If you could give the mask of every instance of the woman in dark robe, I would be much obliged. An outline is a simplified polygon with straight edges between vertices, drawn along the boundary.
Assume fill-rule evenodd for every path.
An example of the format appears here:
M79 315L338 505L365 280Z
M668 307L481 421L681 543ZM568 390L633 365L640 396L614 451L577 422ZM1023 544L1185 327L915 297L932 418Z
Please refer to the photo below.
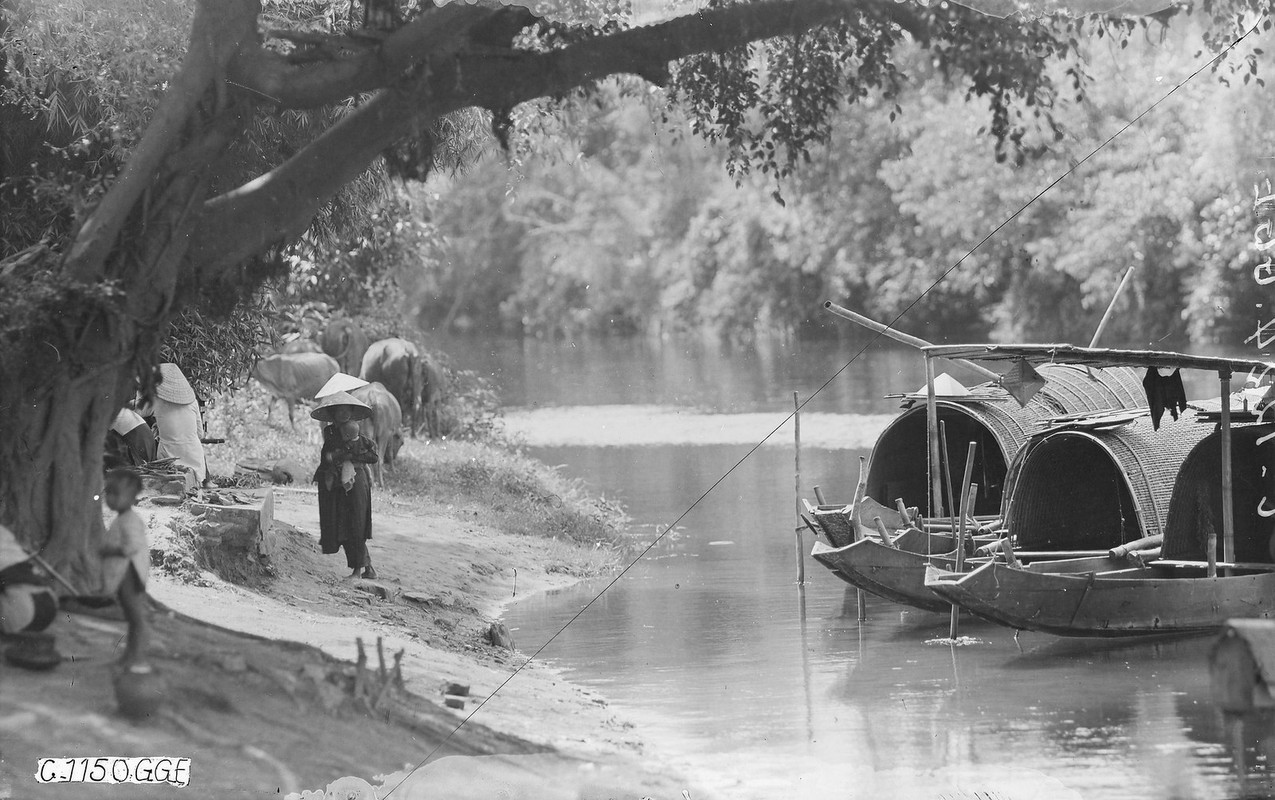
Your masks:
M376 578L365 542L372 536L371 483L367 465L379 461L375 444L366 436L343 437L341 429L344 424L371 416L371 408L344 391L325 396L311 417L327 423L322 430L321 462L314 476L317 483L320 523L320 544L323 554L333 554L343 547L352 577ZM342 470L346 463L352 464L353 480L343 483Z

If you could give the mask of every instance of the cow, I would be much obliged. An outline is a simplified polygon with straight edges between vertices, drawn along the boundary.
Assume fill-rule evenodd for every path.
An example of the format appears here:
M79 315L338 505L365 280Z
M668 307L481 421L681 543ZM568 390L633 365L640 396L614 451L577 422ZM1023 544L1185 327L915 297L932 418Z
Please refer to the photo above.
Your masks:
M440 363L428 354L423 354L419 360L418 365L422 389L419 404L424 426L430 439L438 438L440 434L439 407L443 398L445 389L445 373Z
M252 376L271 393L267 416L269 422L275 399L283 399L288 407L290 425L295 428L294 409L298 401L304 400L309 401L340 368L336 360L323 353L275 354L259 360L252 370Z
M377 485L383 487L383 469L392 465L403 443L402 428L402 415L400 405L391 392L381 382L371 382L366 386L350 391L351 395L365 403L372 409L372 416L359 422L361 434L373 440L376 444L379 460L372 468Z
M322 349L315 340L298 336L298 337L287 341L279 351L280 354L313 353L321 353Z
M353 375L360 371L363 359L368 346L367 336L358 324L348 319L340 318L331 320L324 329L321 340L322 351L336 359L342 372Z
M381 382L398 401L403 417L413 435L418 423L419 403L423 388L423 377L420 370L420 355L415 343L399 338L389 338L372 343L364 355L359 376L362 380Z

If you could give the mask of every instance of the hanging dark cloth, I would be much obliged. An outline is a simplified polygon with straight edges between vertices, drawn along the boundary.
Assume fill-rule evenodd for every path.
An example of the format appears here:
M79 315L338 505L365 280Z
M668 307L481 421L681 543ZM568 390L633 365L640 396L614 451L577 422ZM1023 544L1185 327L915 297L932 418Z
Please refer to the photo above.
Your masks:
M1186 396L1179 369L1175 369L1167 376L1161 374L1157 368L1149 368L1142 382L1146 393L1154 430L1158 430L1161 418L1165 410L1169 411L1176 422L1180 411L1185 411L1187 407ZM1230 398L1224 398L1222 402L1227 402Z

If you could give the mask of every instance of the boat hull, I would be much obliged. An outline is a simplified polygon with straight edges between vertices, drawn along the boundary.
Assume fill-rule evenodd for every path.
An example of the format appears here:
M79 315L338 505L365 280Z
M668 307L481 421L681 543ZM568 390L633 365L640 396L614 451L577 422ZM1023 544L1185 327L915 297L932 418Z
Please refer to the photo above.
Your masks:
M1112 637L1202 631L1219 628L1230 618L1275 618L1275 572L1213 577L1178 575L1154 567L1106 572L1051 573L1012 568L999 562L989 562L970 572L961 575L932 567L928 569L925 584L930 591L982 618L1012 628L1069 636Z
M891 601L931 611L943 611L950 608L950 603L940 598L925 586L926 565L954 566L954 559L946 556L933 556L887 546L875 539L864 539L841 548L832 548L817 542L812 553L813 557L849 584Z

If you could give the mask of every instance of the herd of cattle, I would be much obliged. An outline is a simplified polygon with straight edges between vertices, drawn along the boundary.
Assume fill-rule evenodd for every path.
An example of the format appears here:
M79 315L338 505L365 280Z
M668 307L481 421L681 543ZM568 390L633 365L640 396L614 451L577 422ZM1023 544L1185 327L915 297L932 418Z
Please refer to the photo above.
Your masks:
M401 429L405 426L413 437L424 429L431 438L439 436L439 406L443 393L443 375L437 363L410 341L400 338L388 338L368 344L367 336L357 324L347 319L335 319L326 326L319 340L299 338L287 343L279 353L260 359L252 370L252 377L268 390L271 396L267 416L269 420L276 399L282 399L288 407L289 422L294 425L294 410L298 402L310 400L335 373L342 372L359 377L370 384L350 393L372 408L372 416L360 423L364 434L376 442L383 464L392 464L403 441ZM382 479L379 462L373 470L379 484Z

